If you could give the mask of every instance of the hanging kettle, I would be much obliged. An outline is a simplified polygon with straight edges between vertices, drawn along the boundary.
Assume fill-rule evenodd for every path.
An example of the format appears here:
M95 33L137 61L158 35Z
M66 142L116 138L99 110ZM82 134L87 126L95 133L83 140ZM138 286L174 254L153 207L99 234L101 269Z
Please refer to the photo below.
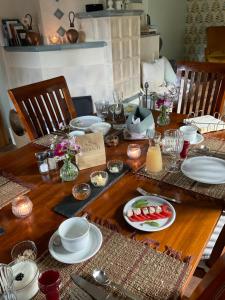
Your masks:
M78 31L74 28L75 26L74 27L75 13L72 11L69 12L70 29L66 31L66 36L69 42L72 43L76 43L78 39L79 35Z
M41 44L41 38L40 33L32 31L32 16L30 14L26 14L25 17L27 19L29 19L28 29L26 35L26 41L28 45L31 45L36 46Z

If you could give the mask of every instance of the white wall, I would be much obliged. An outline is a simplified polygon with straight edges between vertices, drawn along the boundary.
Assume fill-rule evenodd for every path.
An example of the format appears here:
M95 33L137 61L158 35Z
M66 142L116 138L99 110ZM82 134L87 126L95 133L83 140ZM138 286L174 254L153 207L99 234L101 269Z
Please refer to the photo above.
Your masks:
M0 0L0 23L3 18L23 18L26 13L30 13L33 17L34 22L37 23L37 11L36 6L37 0ZM3 46L0 42L0 108L3 118L6 129L9 123L8 116L9 110L11 109L12 105L7 93L8 88L9 88L4 59L4 51Z
M168 57L170 59L174 59L178 60L184 58L184 35L185 29L186 7L186 0L144 0L145 12L149 12L151 19L151 24L157 26L163 41L163 47L161 51L161 55Z

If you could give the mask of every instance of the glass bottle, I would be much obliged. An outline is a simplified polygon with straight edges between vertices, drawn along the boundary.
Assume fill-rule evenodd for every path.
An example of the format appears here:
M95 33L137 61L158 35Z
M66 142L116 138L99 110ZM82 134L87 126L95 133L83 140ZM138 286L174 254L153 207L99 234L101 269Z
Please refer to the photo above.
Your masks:
M49 168L47 158L47 152L39 152L35 154L37 161L38 166L40 174L47 174L49 170Z
M54 156L54 150L50 150L47 152L48 162L48 166L50 171L52 171L57 169L57 162Z
M146 161L146 172L149 173L156 173L161 171L163 167L162 160L162 156L160 146L161 134L157 132L156 132L151 136L153 137L149 137L149 147L147 152Z

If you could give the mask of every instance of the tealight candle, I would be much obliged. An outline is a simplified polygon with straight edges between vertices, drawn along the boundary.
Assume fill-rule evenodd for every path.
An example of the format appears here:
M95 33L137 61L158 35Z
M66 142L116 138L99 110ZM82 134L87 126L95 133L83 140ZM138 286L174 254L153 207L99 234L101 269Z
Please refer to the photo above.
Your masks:
M127 154L130 159L138 159L141 155L141 150L140 145L136 144L130 144L129 146L128 144Z
M16 198L12 201L12 212L16 217L20 218L24 218L30 215L32 211L33 205L32 201L27 196L23 195Z
M53 36L49 36L49 42L54 45L57 44L61 44L61 40L59 36L57 35L51 35Z

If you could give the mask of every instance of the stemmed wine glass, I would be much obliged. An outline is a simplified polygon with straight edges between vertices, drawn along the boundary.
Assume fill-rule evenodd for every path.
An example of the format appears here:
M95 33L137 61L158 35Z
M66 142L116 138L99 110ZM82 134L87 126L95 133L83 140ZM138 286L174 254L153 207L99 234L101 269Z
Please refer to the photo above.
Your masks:
M169 154L171 156L172 160L171 164L170 164L165 168L170 172L177 172L180 170L180 166L178 162L180 157L180 154L182 150L184 141L183 133L180 131L176 129L169 129L171 130L166 130L164 133L164 141L163 145L164 149L164 152Z

